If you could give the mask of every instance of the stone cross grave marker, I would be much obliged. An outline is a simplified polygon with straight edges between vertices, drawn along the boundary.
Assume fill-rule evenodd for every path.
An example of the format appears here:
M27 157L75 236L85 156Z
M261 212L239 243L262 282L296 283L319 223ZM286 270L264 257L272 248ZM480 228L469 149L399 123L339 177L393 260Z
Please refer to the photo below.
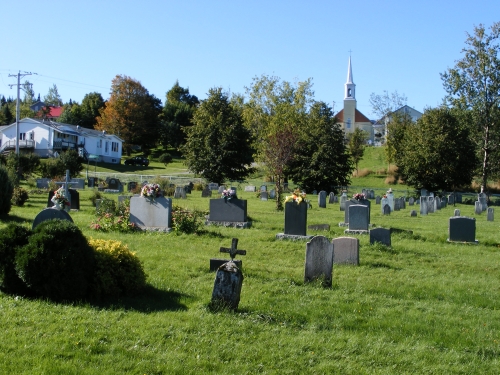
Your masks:
M233 238L232 241L231 248L229 248L221 247L220 250L221 253L229 253L232 261L233 261L235 257L237 254L242 255L246 255L246 250L243 250L237 249L238 240L237 238Z
M70 175L70 171L68 170L66 170L65 182L55 182L56 184L60 184L64 188L65 196L68 200L70 204L70 208L71 206L71 197L69 191L69 185L76 184L76 182L71 182Z
M238 239L233 237L232 241L231 248L220 247L220 253L230 253L231 261L235 263L238 268L242 269L242 261L234 259L237 254L242 255L246 255L246 250L241 250L237 249ZM210 261L210 271L217 271L223 264L228 262L228 260L211 258Z

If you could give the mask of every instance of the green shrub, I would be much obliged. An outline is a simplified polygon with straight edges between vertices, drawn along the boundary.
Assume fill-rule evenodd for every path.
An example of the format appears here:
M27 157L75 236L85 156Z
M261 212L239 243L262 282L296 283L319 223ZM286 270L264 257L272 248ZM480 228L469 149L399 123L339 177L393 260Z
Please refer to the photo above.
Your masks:
M56 300L78 300L86 297L91 285L94 272L94 252L77 226L69 221L54 219L42 223L38 225L29 239L28 244L19 249L16 255L16 270L19 276L33 292L40 296Z
M5 228L0 231L0 286L5 292L17 294L26 294L27 288L23 281L18 276L15 269L15 259L18 249L22 247L28 243L28 239L32 232L26 228L16 224L10 224Z
M4 167L0 167L0 215L9 213L11 208L11 200L14 188L9 176L8 171Z
M115 231L126 232L135 230L136 226L130 223L130 200L128 199L116 206L115 201L111 200L103 200L96 211L97 220L91 223L90 228L99 231L107 232L108 231Z
M12 203L15 205L20 207L24 205L24 204L29 198L28 192L23 188L21 187L15 187L13 191L12 199Z
M160 155L158 159L159 162L164 164L166 166L173 161L172 157L169 153L165 153L161 155Z
M146 284L146 275L142 265L138 257L129 250L127 246L118 241L109 240L89 239L89 245L94 249L96 262L95 274L93 288L93 294L96 296L116 296L137 294Z
M195 183L193 186L193 190L196 191L203 191L204 187L205 187L204 184L200 183Z
M203 215L200 211L194 210L192 212L181 208L177 206L174 206L172 212L172 224L173 228L176 233L184 233L188 234L199 233L201 229L204 224L201 219Z
M116 201L112 200L113 199L102 198L100 202L98 207L96 209L96 216L102 216L106 214L107 213L111 214L115 214L116 210Z

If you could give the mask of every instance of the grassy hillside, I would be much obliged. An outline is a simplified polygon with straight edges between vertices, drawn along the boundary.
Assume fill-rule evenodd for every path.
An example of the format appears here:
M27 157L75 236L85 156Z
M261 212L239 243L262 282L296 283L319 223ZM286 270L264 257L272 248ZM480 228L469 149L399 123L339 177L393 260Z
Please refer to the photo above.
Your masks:
M84 302L67 304L0 294L0 331L0 374L231 374L497 374L500 363L500 235L497 222L486 221L485 215L474 215L474 206L451 206L428 216L410 217L410 207L383 217L379 206L372 201L371 222L376 226L404 230L392 236L392 246L370 245L368 235L355 235L360 241L360 266L335 265L333 287L324 289L319 282L304 283L305 242L277 241L274 236L283 230L283 213L274 211L274 202L257 199L254 194L239 190L240 197L248 200L248 213L253 223L250 229L208 227L204 235L97 232L90 230L95 210L88 199L93 190L80 190L81 210L71 212L72 218L87 237L121 240L143 261L150 286L139 296L93 303ZM230 246L232 237L239 238L238 248L248 250L243 262L244 282L238 311L213 313L207 308L213 288L215 274L209 271L209 259L221 257L218 248ZM476 217L478 245L446 243L448 220L455 208L461 209L463 215ZM309 231L309 235L323 235L330 239L344 235L344 228L337 225L345 219L337 204L330 204L324 209L319 208L312 196L313 207L308 213L308 224L331 224L330 231ZM14 207L9 215L0 218L0 229L13 222L28 226L47 201L47 193L31 195L25 207ZM186 200L176 199L173 203L187 209L208 210L209 200L195 190ZM116 199L116 195L107 194L107 198Z

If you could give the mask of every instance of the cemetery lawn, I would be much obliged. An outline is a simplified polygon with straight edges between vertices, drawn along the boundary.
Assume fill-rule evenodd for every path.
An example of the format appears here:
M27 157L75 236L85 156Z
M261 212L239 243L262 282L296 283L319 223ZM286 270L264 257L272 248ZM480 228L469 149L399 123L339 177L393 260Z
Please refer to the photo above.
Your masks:
M80 190L81 211L70 212L73 219L87 237L118 240L128 245L144 263L150 286L139 296L96 303L86 302L67 304L0 294L0 374L202 374L498 374L500 366L500 234L497 221L487 222L485 213L474 216L474 205L460 205L448 207L427 216L410 217L411 206L387 216L380 215L380 206L371 201L371 222L377 226L403 230L392 234L392 248L369 244L369 236L360 234L360 266L334 266L332 288L323 288L320 282L303 283L306 242L276 241L275 235L283 231L284 213L274 211L275 202L258 200L253 193L238 191L239 198L248 199L248 214L253 223L250 229L211 227L202 235L147 233L94 233L89 227L95 212L88 199L92 190ZM230 247L233 236L239 239L238 248L247 250L247 256L242 256L244 280L240 304L236 312L212 312L208 309L215 276L209 269L209 258L220 258L219 247ZM330 239L343 236L344 228L337 226L345 217L338 204L328 204L325 209L318 208L316 196L310 196L314 208L308 211L308 224L331 224L330 232L307 232L312 235L325 235ZM458 207L464 216L476 217L476 245L447 243L448 219ZM31 196L25 207L13 207L9 215L1 218L0 229L12 221L28 226L47 201L47 193ZM186 200L175 199L174 204L190 209L208 210L209 200L194 190Z

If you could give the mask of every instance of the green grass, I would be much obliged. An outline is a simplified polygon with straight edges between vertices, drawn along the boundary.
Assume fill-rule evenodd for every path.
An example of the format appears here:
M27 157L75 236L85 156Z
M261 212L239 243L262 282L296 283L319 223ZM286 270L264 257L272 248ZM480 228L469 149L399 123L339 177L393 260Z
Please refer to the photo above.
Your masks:
M0 294L0 332L0 373L27 374L255 374L497 374L500 362L500 235L497 222L488 222L485 215L474 216L474 206L458 205L464 215L476 217L478 246L446 243L448 222L455 206L424 217L410 218L410 207L387 216L381 215L379 205L372 204L371 222L376 225L414 231L392 234L392 248L369 244L368 236L360 236L360 266L334 266L333 287L324 289L319 282L303 283L305 242L275 241L275 234L283 231L283 213L274 212L274 203L261 201L240 189L239 196L248 200L248 213L254 222L251 229L211 227L204 236L149 233L93 233L89 227L94 211L88 200L91 190L80 191L81 210L70 215L87 237L121 240L140 257L149 277L149 288L139 297L108 301L98 305L85 303L61 304ZM220 257L219 246L230 246L232 237L240 238L238 247L248 251L243 260L244 283L238 311L213 313L208 309L215 275L209 271L209 258ZM308 233L332 238L343 236L343 214L336 203L320 210L313 195L313 209L308 212L308 224L331 224L331 231ZM25 208L14 207L9 216L1 218L0 228L12 221L29 225L46 202L46 196L32 195ZM175 204L188 208L208 210L208 200L195 190L186 200L174 200Z

